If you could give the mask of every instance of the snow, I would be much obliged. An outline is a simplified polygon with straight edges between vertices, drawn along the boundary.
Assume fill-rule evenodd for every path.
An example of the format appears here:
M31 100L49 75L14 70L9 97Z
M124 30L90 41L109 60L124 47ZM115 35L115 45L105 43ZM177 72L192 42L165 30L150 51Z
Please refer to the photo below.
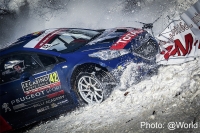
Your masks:
M128 66L129 73L125 72L121 78L121 83L124 83L115 88L110 97L100 104L90 105L83 107L79 108L76 110L65 115L59 117L59 119L53 120L39 125L26 132L33 133L37 133L41 131L50 132L104 132L108 131L117 132L131 132L136 130L134 123L137 123L138 131L143 130L139 128L140 121L139 120L143 118L147 120L153 120L158 116L151 114L156 110L162 111L166 114L170 114L170 108L178 108L186 102L193 102L200 98L200 58L196 59L196 60L179 65L167 66L160 66L158 70L158 74L135 85L131 85L126 91L121 91L119 90L123 85L131 82L129 76L131 72L130 68ZM178 122L180 118L178 116L177 120ZM145 117L143 115L147 113ZM129 65L132 67L132 64Z

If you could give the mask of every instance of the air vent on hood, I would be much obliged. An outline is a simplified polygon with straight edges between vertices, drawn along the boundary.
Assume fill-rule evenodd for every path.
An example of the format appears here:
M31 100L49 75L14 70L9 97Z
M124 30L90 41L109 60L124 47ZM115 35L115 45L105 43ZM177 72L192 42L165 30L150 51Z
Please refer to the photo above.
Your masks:
M112 43L116 41L116 40L120 38L118 37L114 37L112 38L108 38L101 41L99 42L104 43Z
M118 29L114 32L127 32L127 29Z

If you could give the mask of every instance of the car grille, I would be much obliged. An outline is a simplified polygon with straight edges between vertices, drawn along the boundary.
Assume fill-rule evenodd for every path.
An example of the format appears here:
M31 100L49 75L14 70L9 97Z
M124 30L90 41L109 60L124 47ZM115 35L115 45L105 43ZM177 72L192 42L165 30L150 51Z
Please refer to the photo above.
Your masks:
M150 38L146 41L145 42L141 42L141 46L135 49L133 47L132 51L133 49L133 54L139 55L140 56L144 58L149 60L154 59L158 51L158 45L156 41L154 39Z

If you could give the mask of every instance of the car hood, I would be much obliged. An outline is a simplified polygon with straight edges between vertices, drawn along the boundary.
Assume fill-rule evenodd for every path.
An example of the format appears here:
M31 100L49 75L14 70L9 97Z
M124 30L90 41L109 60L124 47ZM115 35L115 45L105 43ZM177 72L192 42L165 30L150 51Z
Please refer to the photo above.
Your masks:
M140 30L142 29L130 28L112 28L114 29L110 29L104 30L100 36L89 42L89 43L82 47L78 50L76 51L78 52L93 51L107 49L111 49L115 50L122 49L126 49L130 48L130 44L135 43L139 35L140 35L147 31Z

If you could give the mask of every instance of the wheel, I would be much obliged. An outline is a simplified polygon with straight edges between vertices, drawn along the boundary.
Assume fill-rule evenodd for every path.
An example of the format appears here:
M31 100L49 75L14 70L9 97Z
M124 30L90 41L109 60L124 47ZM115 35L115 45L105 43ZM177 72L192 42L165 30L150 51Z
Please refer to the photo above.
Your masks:
M91 72L80 72L76 77L75 84L74 82L75 90L77 94L80 98L80 104L85 104L83 103L89 104L100 103L106 98L109 96L112 90L113 86L113 82L111 82L111 79L114 80L111 78L109 78L109 76L106 72L102 71L96 72L98 71L95 71Z
M104 99L104 86L98 78L94 75L89 73L84 72L80 74L79 75L77 79L77 83L76 86L78 94L82 99L86 103L90 104L95 103L101 103Z

